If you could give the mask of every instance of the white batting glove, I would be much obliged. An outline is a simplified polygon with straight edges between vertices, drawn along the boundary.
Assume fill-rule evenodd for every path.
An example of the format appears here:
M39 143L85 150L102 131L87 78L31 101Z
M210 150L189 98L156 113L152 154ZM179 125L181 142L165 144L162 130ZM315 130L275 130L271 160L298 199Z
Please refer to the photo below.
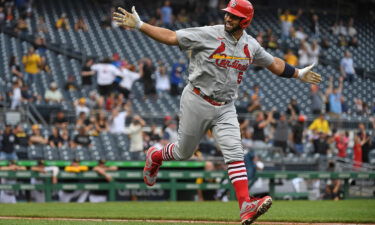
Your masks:
M119 26L123 26L133 28L140 29L144 22L142 21L141 20L137 12L136 11L134 5L131 10L133 12L131 13L127 12L126 10L120 7L117 9L122 13L114 12L113 14L113 18Z
M299 69L298 71L298 75L297 79L301 80L302 82L314 84L319 84L322 80L322 79L321 75L310 70L315 66L315 63L302 69Z

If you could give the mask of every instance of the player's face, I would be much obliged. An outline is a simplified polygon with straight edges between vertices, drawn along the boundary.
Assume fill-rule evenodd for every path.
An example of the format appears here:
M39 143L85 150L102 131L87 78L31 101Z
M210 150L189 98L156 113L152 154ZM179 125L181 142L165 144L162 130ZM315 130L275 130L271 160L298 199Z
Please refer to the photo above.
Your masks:
M241 27L239 25L240 22L242 18L241 18L229 13L226 13L224 18L224 22L225 30L226 31L229 33L233 33L241 29Z

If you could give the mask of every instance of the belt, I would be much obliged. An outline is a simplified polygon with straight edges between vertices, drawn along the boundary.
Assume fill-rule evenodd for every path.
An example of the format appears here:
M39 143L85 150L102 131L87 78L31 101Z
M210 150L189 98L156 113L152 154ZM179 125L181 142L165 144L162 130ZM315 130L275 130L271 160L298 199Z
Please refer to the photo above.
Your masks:
M199 88L193 87L193 92L198 95L211 104L215 106L221 106L226 104L229 102L221 102L217 101L206 95L201 92Z

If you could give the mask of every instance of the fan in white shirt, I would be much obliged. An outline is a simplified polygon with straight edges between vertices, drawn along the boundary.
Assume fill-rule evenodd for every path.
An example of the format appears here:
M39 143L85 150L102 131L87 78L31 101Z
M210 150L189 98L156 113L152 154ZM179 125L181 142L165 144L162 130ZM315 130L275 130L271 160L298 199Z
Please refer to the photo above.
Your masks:
M112 110L112 114L110 118L110 126L109 131L112 133L127 133L126 128L126 120L127 116L131 114L130 100L128 102L124 107L123 109L115 108Z
M166 67L164 66L160 66L155 74L156 78L156 89L158 93L166 91L169 91L171 86L170 84L170 80L166 70Z
M105 59L102 63L95 64L90 68L93 70L97 72L97 77L98 91L100 95L104 96L108 96L112 90L112 85L116 77L117 76L121 76L121 72L116 66L112 65L110 60L109 59Z
M137 72L132 71L132 68L129 69L125 68L121 69L121 74L120 76L122 79L120 83L118 88L119 92L123 93L125 98L128 99L131 92L132 87L134 82L142 77L143 73L142 72L142 67L144 67L140 65L139 67L141 71Z

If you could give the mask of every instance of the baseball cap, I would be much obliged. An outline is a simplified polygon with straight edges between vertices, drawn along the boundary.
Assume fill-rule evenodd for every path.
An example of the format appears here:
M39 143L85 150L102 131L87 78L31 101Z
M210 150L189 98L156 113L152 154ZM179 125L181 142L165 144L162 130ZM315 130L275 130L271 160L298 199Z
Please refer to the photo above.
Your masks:
M307 117L303 115L299 115L298 120L300 122L305 122L306 118Z
M85 104L86 103L86 99L82 97L82 98L79 99L79 103Z
M35 125L32 125L31 129L34 130L35 129L39 129L40 128L38 124L33 124Z
M57 83L55 82L51 82L50 85L51 88L57 88Z

